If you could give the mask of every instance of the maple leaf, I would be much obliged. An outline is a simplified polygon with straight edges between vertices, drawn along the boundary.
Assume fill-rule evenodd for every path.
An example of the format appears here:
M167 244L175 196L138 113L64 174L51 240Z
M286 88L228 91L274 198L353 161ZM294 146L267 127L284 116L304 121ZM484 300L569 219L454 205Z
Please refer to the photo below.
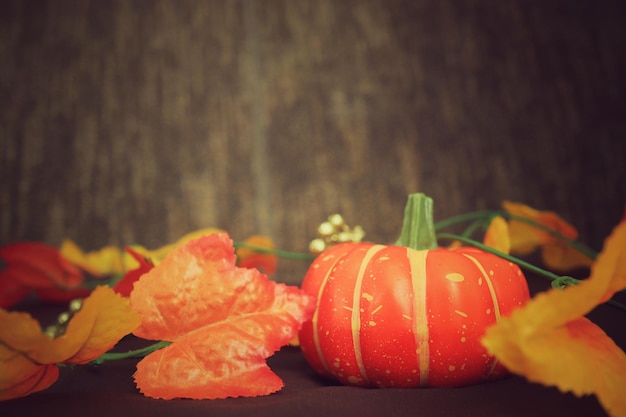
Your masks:
M256 268L269 275L276 273L278 258L275 254L267 253L261 253L244 246L236 249L237 261L237 266L248 268ZM246 239L243 243L252 247L257 247L269 249L275 248L273 240L263 235L253 235Z
M583 316L592 310L598 304L608 300L617 291L626 286L626 220L622 220L606 241L603 249L591 270L591 276L577 285L560 290L554 289L538 295L521 308L488 329L481 343L511 371L525 376L531 381L557 386L561 391L572 391L575 395L595 394L608 413L615 416L626 416L626 397L622 394L626 383L626 355L599 327Z
M590 267L594 260L552 233L522 221L514 219L509 221L510 249L513 254L525 255L533 252L536 248L541 247L542 260L547 266L555 270L565 271L581 267ZM528 219L567 239L575 240L578 234L577 230L554 212L546 211L540 211L526 205L512 202L504 201L503 206L506 211L515 216Z
M115 294L110 287L99 286L84 301L81 308L70 321L65 332L62 336L52 339L42 332L40 324L27 313L6 311L0 308L0 400L20 397L47 388L57 380L59 372L56 364L63 363L82 364L92 361L110 349L123 337L139 325L140 319L139 315L130 309L129 300Z
M135 331L134 335L147 339L171 341L171 345L150 354L139 362L134 376L138 389L147 396L166 399L179 398L208 399L244 396L268 395L282 388L283 382L266 364L265 359L290 341L298 331L303 321L309 320L314 308L314 300L299 289L272 281L258 270L235 267L236 258L233 243L225 232L201 237L173 250L153 269L136 282L130 297L132 307L143 316L142 323Z
M125 269L123 264L122 253L119 248L111 245L102 248L96 251L88 252L83 251L75 242L70 239L65 239L59 249L63 257L67 259L73 264L88 272L90 274L97 277L101 277L113 274L123 273Z
M146 258L129 247L127 247L125 251L129 254L138 262L139 266L126 272L122 278L117 282L113 288L115 292L123 296L128 297L132 291L135 282L154 267L151 261Z
M155 249L149 249L141 245L131 245L130 248L135 254L138 254L149 260L152 264L157 265L165 258L167 254L177 247L183 245L188 242L203 236L221 232L224 232L220 229L212 228L204 228L189 233L179 238L176 242L165 245ZM129 252L127 247L123 259L126 271L134 269L140 266L141 264L133 253Z
M22 300L32 292L37 293L42 299L61 300L67 301L76 295L72 290L77 290L84 280L83 273L69 261L63 257L57 248L37 242L18 242L0 246L0 307L5 308L11 307Z
M502 217L496 216L491 221L486 231L483 241L484 244L506 254L510 253L511 244L508 224Z

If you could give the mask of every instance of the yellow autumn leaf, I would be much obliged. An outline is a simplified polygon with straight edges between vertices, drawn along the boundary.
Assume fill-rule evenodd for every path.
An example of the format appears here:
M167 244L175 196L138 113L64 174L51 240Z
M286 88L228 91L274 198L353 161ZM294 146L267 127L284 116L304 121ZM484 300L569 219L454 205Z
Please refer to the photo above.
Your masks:
M75 242L69 239L65 239L60 248L61 255L73 264L79 267L94 276L104 276L113 274L124 273L124 267L122 259L122 251L118 248L114 246L106 246L96 251L86 252L81 249Z
M483 240L484 244L503 253L510 254L511 241L508 224L502 217L496 216L491 221L488 227Z
M600 303L606 301L617 291L626 287L626 221L622 221L606 241L603 250L591 270L591 276L578 285L561 290L554 289L538 295L521 308L488 329L482 343L496 357L512 372L526 376L530 381L556 386L563 391L570 391L577 395L595 394L608 413L613 416L626 416L626 397L622 394L626 383L626 354L595 324L583 317Z

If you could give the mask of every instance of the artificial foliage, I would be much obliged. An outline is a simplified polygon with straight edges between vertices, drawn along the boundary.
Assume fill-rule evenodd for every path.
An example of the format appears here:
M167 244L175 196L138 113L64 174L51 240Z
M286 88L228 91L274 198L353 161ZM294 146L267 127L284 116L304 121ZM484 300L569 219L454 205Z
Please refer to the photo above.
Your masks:
M401 378L418 381L410 386L459 386L502 375L504 370L576 395L594 394L610 416L626 416L626 355L598 326L584 316L599 304L609 303L622 315L626 308L612 296L626 287L626 219L622 219L598 252L578 240L576 228L554 213L505 200L502 209L471 212L433 223L422 218L430 210L410 210L411 200L432 203L425 195L410 195L402 233L397 242L360 242L366 234L361 227L349 228L340 215L331 215L311 244L311 253L295 253L275 248L269 236L255 236L234 243L225 231L213 227L196 231L154 250L137 244L124 248L109 246L87 252L69 238L58 247L42 242L14 242L0 246L0 401L21 397L46 389L56 381L61 366L90 366L124 358L139 358L133 377L141 394L162 399L187 398L203 399L266 395L279 391L283 384L268 366L265 359L286 344L297 344L299 330L304 354L315 369L344 383L361 386L396 386ZM403 361L393 361L379 348L359 358L354 351L380 343L379 328L394 333L393 321L418 347ZM68 310L46 329L20 307L33 298L47 302L68 303ZM281 256L312 263L301 285L283 285L271 279ZM344 323L347 330L333 335L353 361L334 355L315 360L314 352L321 353L332 324ZM522 270L548 278L552 286L529 300ZM154 342L134 352L113 352L114 345L122 338L130 335ZM378 284L394 274L393 270L408 277L399 289ZM436 320L429 318L429 296L450 308L438 310ZM448 350L424 342L425 327L431 339L452 340ZM574 279L566 274L574 268L589 268L588 279ZM442 367L428 361L425 352L439 353ZM527 255L539 250L542 264L528 262ZM489 289L484 296L474 292L480 280ZM405 305L387 303L390 291ZM482 353L481 359L466 359L467 351ZM466 368L477 370L473 377L459 377ZM395 309L410 325L389 315ZM443 282L446 290L428 291ZM410 358L412 366L400 370ZM333 308L343 313L333 317Z

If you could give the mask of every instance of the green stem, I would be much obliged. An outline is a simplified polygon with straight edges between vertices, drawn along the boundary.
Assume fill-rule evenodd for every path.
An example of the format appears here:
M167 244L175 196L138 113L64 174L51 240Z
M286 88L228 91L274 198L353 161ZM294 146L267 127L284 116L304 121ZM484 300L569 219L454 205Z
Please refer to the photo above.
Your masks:
M433 218L433 200L421 193L415 193L409 195L405 208L402 228L400 236L396 243L398 245L408 247L417 250L421 250L434 249L438 247Z
M470 238L472 235L477 229L484 228L486 220L482 220L478 219L480 220L476 220L473 222L463 231L462 236Z
M256 252L263 253L274 254L282 258L288 259L299 260L313 260L317 257L311 254L298 252L293 252L270 248L258 246L251 245L241 242L234 242L234 248L244 248L249 249Z
M165 347L171 344L173 342L165 341L161 341L146 347L126 352L113 352L105 353L99 357L89 363L91 364L98 365L108 361L131 358L141 358L155 351Z
M566 244L593 259L597 259L597 252L578 241L572 240L555 230L531 219L521 216L514 215L505 211L491 210L484 210L482 211L477 211L455 216L435 224L435 229L439 230L461 223L483 219L487 221L496 216L500 216L508 220L513 220L528 224L545 232L556 238L565 242Z
M521 267L547 278L554 280L560 279L561 276L548 271L527 262L515 257L495 249L472 239L459 235L447 233L442 233L437 236L442 239L456 240L478 248L482 250L493 254L504 259L514 263Z
M476 211L460 215L454 216L450 218L440 221L435 224L435 229L440 230L460 223L464 223L470 221L480 220L485 219L489 219L499 214L497 212L484 210L486 211Z

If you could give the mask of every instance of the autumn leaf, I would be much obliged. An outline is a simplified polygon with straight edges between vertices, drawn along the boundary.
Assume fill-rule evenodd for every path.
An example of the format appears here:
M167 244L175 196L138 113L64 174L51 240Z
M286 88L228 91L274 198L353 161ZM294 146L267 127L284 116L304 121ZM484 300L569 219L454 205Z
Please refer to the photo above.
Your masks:
M208 399L271 394L282 388L284 382L267 367L265 359L291 340L301 326L302 322L310 318L314 305L313 300L299 289L274 282L255 269L238 268L232 242L224 232L201 237L175 249L158 265L137 282L130 297L132 307L143 316L142 323L133 334L146 339L172 341L170 345L149 355L138 363L134 378L140 391L150 397L169 399L179 398Z
M508 213L519 218L525 218L550 230L552 233L529 223L513 218L509 223L509 231L511 243L511 253L519 255L527 255L540 247L542 252L542 259L546 266L556 271L566 271L582 267L590 267L594 260L589 256L566 242L563 238L571 240L576 240L578 234L577 230L555 213L550 211L540 211L526 205L505 201L502 206Z
M109 287L99 286L84 301L81 309L71 320L64 335L52 340L52 351L64 352L63 363L84 364L90 362L109 350L124 336L133 331L141 323L141 317L130 308L129 300L121 297L113 292ZM40 359L34 356L34 358L45 362L45 355Z
M154 267L151 261L150 261L137 252L130 248L126 248L127 253L131 255L137 262L139 266L134 269L127 271L121 279L121 280L116 283L113 288L116 293L126 297L130 296L132 290L135 282Z
M583 316L589 312L597 305L607 300L617 291L626 287L626 219L615 228L591 270L591 276L577 285L560 290L554 289L538 295L523 307L487 330L483 345L511 371L525 376L531 381L556 386L563 391L570 391L577 395L595 394L608 413L614 416L626 416L626 397L623 392L626 382L626 354L596 325Z
M52 339L42 332L40 324L27 313L6 311L0 308L0 400L20 397L45 389L55 382L58 377L57 363L83 364L92 361L110 349L124 336L128 334L140 324L140 316L129 308L129 300L115 294L110 287L99 286L84 301L82 307L69 322L67 328L62 336Z
M7 308L16 304L32 293L36 293L45 299L46 295L55 299L68 299L75 294L68 291L77 290L84 280L82 272L60 254L59 250L55 247L36 242L18 242L0 246L0 307Z
M65 239L62 243L60 250L61 254L73 264L79 267L94 276L101 277L109 275L123 273L125 270L122 257L122 251L118 248L112 245L106 246L96 251L86 252L78 246L75 242L70 239Z
M267 253L261 253L245 246L274 249L274 242L269 237L258 235L253 235L248 238L242 243L245 245L236 249L237 261L237 266L245 268L256 268L269 275L276 273L278 258L275 254Z
M510 253L511 243L508 224L502 217L496 216L491 221L488 227L483 240L484 244L503 253L508 254Z
M202 236L222 232L222 230L214 228L204 228L189 233L179 238L176 242L162 246L156 249L148 249L141 245L131 245L129 247L133 252L142 256L156 266L166 255L177 247ZM127 249L123 257L126 271L134 269L141 265L131 253Z

